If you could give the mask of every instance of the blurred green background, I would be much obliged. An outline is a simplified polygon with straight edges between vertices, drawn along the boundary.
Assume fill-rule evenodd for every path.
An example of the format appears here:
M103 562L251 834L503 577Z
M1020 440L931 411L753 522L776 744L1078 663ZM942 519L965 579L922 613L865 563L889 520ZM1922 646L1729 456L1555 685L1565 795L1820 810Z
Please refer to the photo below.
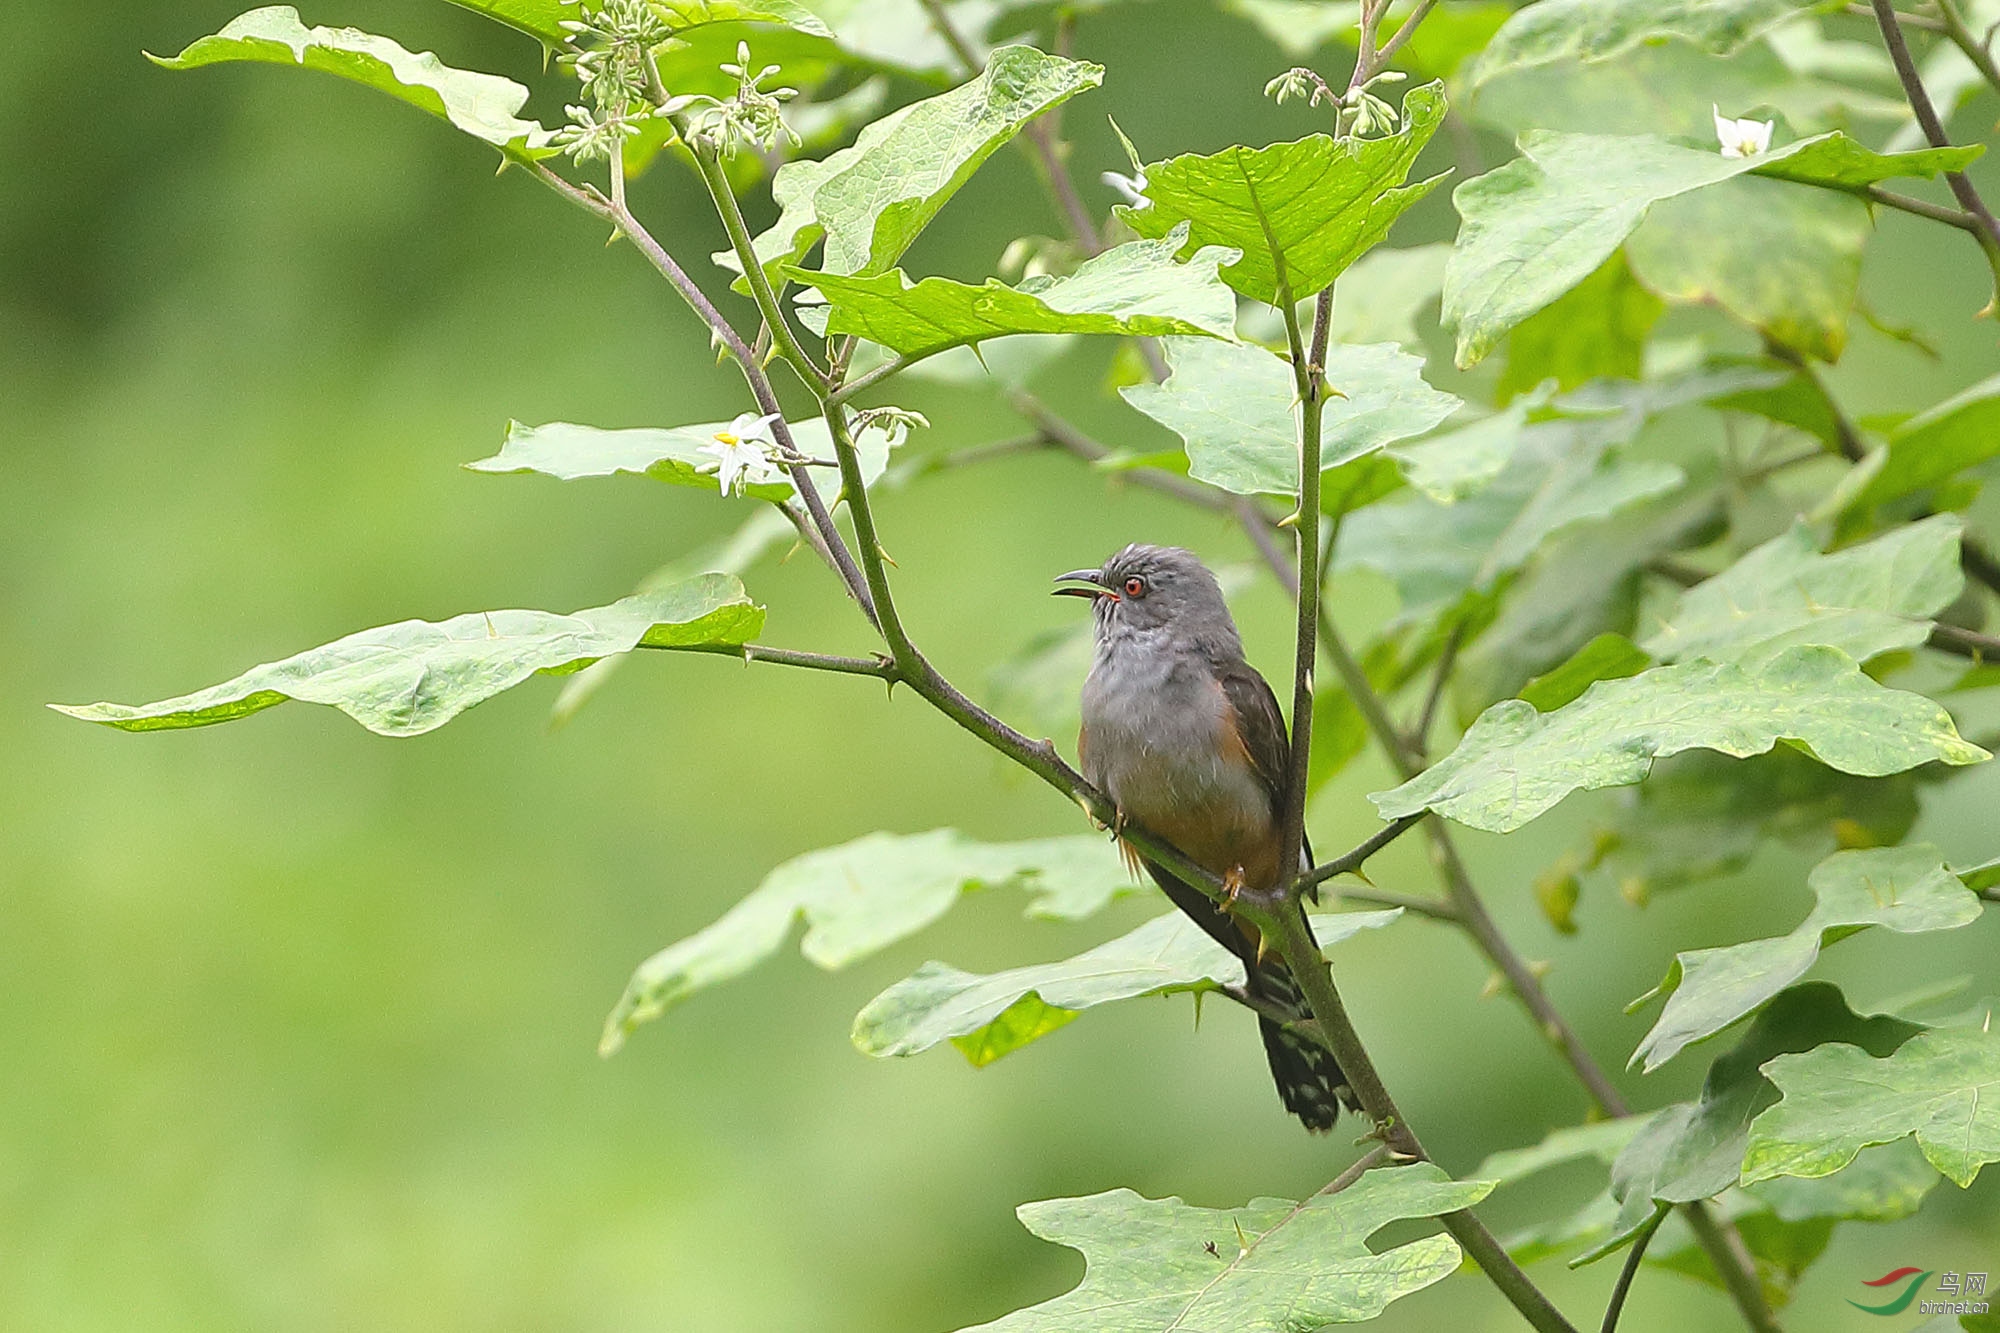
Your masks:
M993 839L1078 831L1074 809L1009 774L917 702L860 682L661 656L631 663L566 731L546 727L554 684L530 684L415 742L382 741L328 710L289 708L238 726L141 738L67 722L42 702L161 698L365 626L506 605L564 610L611 601L663 561L725 531L740 511L634 478L576 485L466 473L511 417L631 426L726 418L746 405L689 316L631 252L444 125L338 81L251 67L176 77L140 61L221 26L235 4L12 0L0 56L0 860L0 1330L78 1330L951 1330L1066 1289L1082 1264L1017 1226L1016 1203L1123 1186L1217 1206L1316 1189L1355 1152L1299 1133L1272 1096L1247 1016L1212 1004L1195 1030L1187 1001L1119 1005L979 1073L950 1053L877 1064L847 1044L854 1010L930 956L975 969L1066 955L1150 915L1149 901L1070 928L1022 921L1007 895L970 898L932 933L838 975L789 956L643 1030L616 1060L594 1055L598 1024L637 960L715 917L781 859L871 830L956 826ZM1186 543L1223 562L1248 555L1227 525L1037 456L946 474L881 502L908 621L944 668L967 683L1076 608L1046 597L1047 578L1133 539ZM1397 1094L1449 1170L1578 1118L1583 1099L1458 938L1413 922L1355 942L1339 961L1348 997ZM1584 900L1579 937L1557 938L1535 912L1527 881L1583 823L1580 800L1530 836L1467 839L1498 912L1604 1059L1615 1066L1650 1021L1618 1012L1681 949L1790 927L1806 903L1802 859L1770 854L1744 876L1632 908L1606 894ZM1078 51L1110 66L1104 88L1070 107L1081 177L1119 166L1107 113L1151 155L1296 135L1308 122L1257 93L1289 60L1256 31L1205 6L1161 2L1084 16ZM1978 256L1894 216L1869 254L1865 291L1881 315L1944 334L1941 363L1861 331L1835 383L1860 411L1916 407L1999 367L1992 324L1973 325ZM2000 1270L2000 1178L1942 1187L1915 1220L1842 1230L1787 1318L1795 1329L1879 1326L1844 1305L1860 1279L1900 1264ZM542 117L561 116L532 44L442 3L330 0L304 11L535 83ZM911 270L983 276L1009 237L1055 227L1023 159L1001 154L911 258ZM1990 928L1916 940L1871 935L1827 960L1858 1006L1989 962ZM801 559L753 574L773 643L859 652L861 625L822 570ZM1984 856L2000 776L1988 770L1929 792L1921 830L1955 856ZM690 177L666 166L636 189L656 232L693 260L721 244ZM1514 1327L1489 1286L1460 1278L1392 1307L1386 1329ZM1656 1272L1639 1282L1627 1329L1727 1327L1728 1306L1705 1288ZM1365 830L1381 771L1359 764L1314 809L1321 846L1344 847ZM926 450L1013 432L990 400L911 392L937 423ZM1285 608L1262 586L1238 600L1254 657L1273 671L1285 660ZM1612 1265L1576 1273L1536 1270L1573 1310L1600 1309ZM1691 1092L1699 1061L1625 1084L1643 1107ZM1402 245L1451 235L1443 191L1397 232ZM1405 843L1379 862L1378 883L1422 885L1419 849ZM1078 413L1116 443L1139 439L1137 418L1110 404ZM1087 388L1104 370L1096 350L1057 377ZM1380 589L1352 587L1342 614L1379 614ZM1503 1230L1533 1196L1491 1207Z

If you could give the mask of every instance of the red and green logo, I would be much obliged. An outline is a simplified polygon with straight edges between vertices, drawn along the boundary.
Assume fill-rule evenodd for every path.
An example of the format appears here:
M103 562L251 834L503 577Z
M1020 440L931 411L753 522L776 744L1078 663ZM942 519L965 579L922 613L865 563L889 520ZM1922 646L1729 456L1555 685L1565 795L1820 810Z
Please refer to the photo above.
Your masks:
M1933 1270L1920 1270L1911 1266L1898 1268L1876 1279L1865 1281L1863 1285L1873 1288L1887 1288L1899 1283L1904 1284L1899 1295L1886 1303L1878 1305L1868 1305L1850 1299L1849 1304L1866 1313L1883 1316L1893 1316L1901 1313L1912 1304L1920 1287Z

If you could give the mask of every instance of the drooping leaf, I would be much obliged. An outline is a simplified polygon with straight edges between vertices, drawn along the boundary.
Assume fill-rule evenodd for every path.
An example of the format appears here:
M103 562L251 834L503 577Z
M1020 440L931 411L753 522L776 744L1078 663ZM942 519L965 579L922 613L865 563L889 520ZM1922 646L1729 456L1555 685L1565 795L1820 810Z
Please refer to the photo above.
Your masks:
M1484 358L1511 329L1564 294L1597 269L1639 225L1652 205L1750 172L1849 190L1899 175L1934 175L1948 160L1924 154L1876 155L1838 133L1790 143L1753 157L1731 158L1647 136L1616 136L1533 131L1522 137L1520 158L1458 187L1453 196L1463 222L1445 278L1442 324L1456 336L1458 365L1465 368Z
M981 75L950 91L903 107L862 129L855 144L819 161L790 162L776 173L771 188L782 213L773 227L755 239L755 252L767 269L798 263L818 240L826 239L821 269L832 274L878 274L890 270L935 215L984 162L1034 117L1102 81L1102 67L1048 55L1029 47L1008 46L994 51ZM734 267L734 255L717 255L718 260Z
M1516 326L1507 337L1507 360L1496 393L1503 402L1552 379L1559 390L1571 390L1598 378L1637 380L1642 374L1646 341L1664 308L1659 298L1638 283L1623 255L1615 252L1598 270L1541 311Z
M500 453L465 465L469 470L497 474L537 473L566 481L623 474L645 475L672 484L719 492L716 456L703 452L730 423L709 423L671 428L603 429L566 423L532 426L510 421ZM823 419L811 418L788 424L796 446L808 456L824 460L834 457L831 437ZM889 448L881 432L864 432L856 442L865 484L872 486L888 465ZM743 484L741 495L782 503L797 494L788 476L778 481ZM815 480L824 495L838 484L837 474L823 468L824 477Z
M364 85L418 107L518 159L527 160L550 155L549 130L517 116L529 96L526 88L503 77L448 67L432 53L411 53L392 40L349 28L306 27L294 6L269 6L244 13L214 35L197 40L174 58L150 57L155 63L167 69L186 70L241 61L265 62L323 71Z
M539 674L561 675L639 647L746 643L763 627L764 610L750 602L737 579L713 574L569 615L523 610L471 613L438 623L413 620L366 630L277 662L260 665L227 682L190 695L138 706L103 703L79 706L51 705L60 713L130 731L178 729L231 721L291 700L332 705L379 735L416 736L440 727L466 709Z
M1984 145L1975 144L1892 153L1877 152L1842 133L1832 133L1788 145L1757 160L1757 175L1834 189L1858 190L1898 177L1933 179L1946 172L1962 171L1983 154Z
M1680 485L1681 471L1667 462L1627 460L1610 452L1637 428L1636 418L1549 421L1524 427L1501 471L1482 490L1447 506L1419 494L1375 505L1351 515L1341 529L1336 568L1372 568L1395 581L1405 619L1417 619L1457 603L1468 591L1488 591L1500 577L1522 566L1546 540L1574 525L1612 514Z
M1260 347L1205 339L1171 338L1162 343L1172 373L1165 383L1135 385L1120 390L1127 402L1184 438L1192 477L1240 494L1297 492L1299 448L1295 382L1289 364ZM1422 361L1391 344L1329 347L1326 382L1346 396L1329 399L1322 418L1322 466L1328 469L1377 450L1390 441L1422 434L1436 426L1459 406L1459 399L1431 388L1422 378Z
M1806 13L1839 7L1838 0L1542 0L1517 11L1492 38L1472 71L1475 86L1511 70L1569 60L1603 61L1643 44L1674 37L1714 54L1731 53L1778 25Z
M851 1038L863 1053L880 1057L913 1055L948 1040L959 1046L975 1066L983 1066L1099 1005L1139 996L1208 991L1244 984L1243 965L1183 914L1172 911L1127 934L1070 959L983 976L932 961L872 1000L856 1017ZM1401 915L1399 910L1314 916L1312 926L1323 947L1330 947L1363 930L1385 927Z
M1752 1123L1741 1175L1746 1184L1781 1176L1819 1177L1843 1169L1864 1148L1914 1135L1928 1162L1963 1188L1969 1186L1984 1164L2000 1159L2000 1033L1969 1028L1931 1030L1912 1038L1883 1059L1849 1045L1831 1044L1773 1059L1763 1069L1784 1097Z
M818 287L832 305L828 332L853 334L907 356L925 356L1007 334L1117 334L1142 336L1201 335L1234 340L1236 298L1216 272L1235 253L1215 246L1198 251L1184 264L1174 258L1185 244L1185 227L1163 239L1132 241L1087 260L1069 277L1030 279L1013 288L991 279L981 287L932 276L912 285L900 270L868 277L836 276L790 267L788 275Z
M1943 483L1962 471L2000 455L2000 376L1992 376L1909 420L1891 432L1885 461L1847 506L1853 512L1862 513Z
M1970 764L1991 757L1959 736L1947 712L1928 698L1879 686L1839 649L1801 644L1753 668L1698 659L1591 686L1580 699L1548 715L1521 700L1502 701L1485 711L1451 754L1399 788L1370 796L1385 820L1429 809L1474 828L1505 833L1529 823L1572 792L1641 782L1657 758L1700 747L1739 757L1763 753L1783 739L1804 748L1822 763L1848 773L1880 777L1929 763Z
M1404 185L1412 165L1441 122L1446 108L1441 85L1429 84L1411 90L1405 98L1403 127L1396 134L1374 139L1335 139L1323 134L1259 149L1233 146L1211 156L1189 154L1145 166L1147 206L1118 208L1118 215L1141 236L1163 237L1184 221L1192 224L1191 245L1223 245L1241 251L1242 259L1223 269L1223 278L1240 293L1263 304L1281 304L1281 290L1296 301L1318 293L1385 236L1395 220L1443 178Z
M1690 1045L1714 1035L1750 1013L1805 974L1816 960L1823 946L1875 925L1906 934L1958 928L1980 917L1980 899L1947 870L1938 849L1920 843L1912 846L1838 852L1816 866L1807 879L1818 905L1799 926L1786 935L1729 946L1679 953L1655 993L1668 998L1659 1019L1635 1051L1631 1061L1649 1073Z
M942 829L914 835L871 834L841 846L808 853L779 866L715 923L653 955L639 966L607 1021L600 1049L607 1054L617 1050L634 1027L658 1017L696 992L743 974L781 948L801 915L808 922L800 952L821 968L837 969L919 931L943 915L968 890L1017 884L1031 892L1029 915L1065 919L1086 916L1135 886L1109 842L1086 835L994 845L974 842L955 830Z
M1811 529L1802 523L1747 553L1727 569L1682 593L1675 608L1643 647L1664 662L1700 657L1757 665L1798 643L1832 644L1862 663L1884 652L1917 647L1928 639L1934 616L1958 597L1964 584L1958 555L1963 525L1956 515L1937 515L1860 545L1821 555Z
M1175 1198L1154 1201L1122 1189L1090 1197L1025 1204L1017 1212L1036 1236L1083 1252L1087 1265L1082 1283L1068 1294L962 1333L1135 1333L1139 1330L1227 1330L1231 1333L1285 1333L1374 1318L1392 1301L1447 1277L1459 1264L1460 1248L1446 1235L1433 1235L1373 1254L1366 1246L1368 1236L1394 1220L1432 1216L1471 1206L1493 1188L1488 1181L1453 1182L1432 1164L1371 1170L1341 1193L1314 1195L1301 1203L1264 1197L1230 1211L1195 1208Z

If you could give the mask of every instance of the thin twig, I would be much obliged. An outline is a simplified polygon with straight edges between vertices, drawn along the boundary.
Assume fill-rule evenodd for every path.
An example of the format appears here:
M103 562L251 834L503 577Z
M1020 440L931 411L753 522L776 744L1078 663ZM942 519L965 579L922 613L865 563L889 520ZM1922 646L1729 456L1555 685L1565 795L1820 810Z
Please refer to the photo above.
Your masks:
M753 644L735 645L713 644L659 644L641 643L640 647L647 650L696 653L734 657L746 663L764 662L838 674L870 676L896 682L901 678L900 670L892 660L879 656L867 658L846 657Z
M1615 1333L1624 1304L1646 1250L1657 1230L1670 1210L1666 1204L1657 1205L1652 1216L1635 1236L1608 1303L1600 1333Z
M2000 662L2000 638L1975 632L1939 621L1932 626L1927 642L1928 647L1959 656L1970 658L1978 662Z
M1006 395L1010 406L1037 428L1048 442L1086 462L1095 464L1111 456L1112 451L1080 430L1026 390L1008 388ZM1182 477L1156 469L1138 468L1116 474L1192 505L1212 511L1234 513L1238 507L1237 498Z
M1460 919L1458 913L1447 904L1434 899L1378 889L1342 885L1337 891L1342 900L1385 908L1397 908L1444 923L1457 924Z
M1991 30L1986 41L1982 41L1970 30L1959 10L1957 0L1937 0L1941 18L1935 21L1939 26L1936 30L1942 30L1975 67L1990 86L2000 92L2000 68L1996 66L1990 47Z
M1896 10L1896 18L1902 25L1928 31L1941 33L1947 31L1943 20ZM1866 3L1848 3L1843 12L1854 16L1871 18L1875 16L1872 8Z
M1302 891L1310 891L1327 880L1339 875L1356 871L1376 853L1394 841L1427 816L1421 814L1402 817L1383 827L1350 851L1320 865L1300 877L1299 886Z
M1369 61L1370 67L1369 76L1386 66L1413 34L1416 28L1435 6L1438 0L1419 0L1418 5Z
M1316 1197L1329 1196L1340 1193L1354 1184L1367 1172L1390 1158L1392 1152L1387 1145L1378 1143L1340 1173L1317 1193Z
M1424 755L1428 753L1430 736L1435 716L1468 628L1462 617L1453 624L1433 671L1432 680L1416 723L1406 743L1413 754Z
M1888 190L1878 185L1869 185L1863 192L1866 198L1880 205L1943 223L1965 231L1978 233L1979 223L1970 213L1963 210L1950 208Z

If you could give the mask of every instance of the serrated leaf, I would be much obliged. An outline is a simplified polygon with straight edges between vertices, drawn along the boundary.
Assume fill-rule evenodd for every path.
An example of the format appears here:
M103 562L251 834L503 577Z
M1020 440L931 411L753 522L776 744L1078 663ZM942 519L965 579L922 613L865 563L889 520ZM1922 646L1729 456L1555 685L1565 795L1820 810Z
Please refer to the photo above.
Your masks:
M1492 38L1474 68L1471 81L1475 87L1507 71L1567 60L1602 61L1645 44L1673 37L1714 54L1730 54L1779 24L1807 13L1840 7L1837 0L1542 0L1517 11Z
M1153 1329L1227 1330L1231 1333L1285 1333L1374 1318L1388 1303L1447 1277L1459 1263L1460 1249L1448 1236L1434 1235L1372 1254L1364 1242L1390 1221L1433 1216L1471 1206L1493 1188L1488 1181L1453 1182L1431 1163L1371 1170L1339 1194L1313 1196L1301 1203L1261 1197L1236 1210L1194 1208L1175 1198L1151 1201L1123 1188L1086 1198L1024 1204L1018 1211L1024 1225L1039 1237L1083 1252L1087 1269L1080 1286L1065 1295L962 1333L1126 1333Z
M1014 288L991 279L981 287L932 276L912 285L900 270L868 277L846 277L790 267L784 271L798 281L815 285L832 304L828 332L853 334L907 356L920 357L1010 334L1108 334L1138 336L1203 335L1234 341L1236 298L1216 273L1235 253L1218 247L1203 248L1182 264L1174 258L1186 241L1184 227L1161 240L1140 240L1113 248L1087 260L1070 277L1031 279Z
M1747 1183L1783 1176L1820 1177L1844 1168L1862 1148L1914 1135L1929 1163L1962 1187L1968 1187L1984 1164L2000 1159L2000 1034L1974 1029L1938 1029L1914 1037L1883 1059L1848 1045L1832 1044L1774 1059L1762 1068L1784 1098L1757 1117L1751 1128L1741 1178Z
M530 426L510 420L500 453L465 465L470 470L495 474L537 473L566 481L623 474L644 475L673 484L719 493L715 455L703 452L730 423L709 423L671 428L604 429L567 423ZM823 418L811 418L788 424L795 443L808 457L832 459L831 438ZM872 486L886 468L890 451L883 434L867 431L856 441L865 484ZM797 494L789 477L779 481L742 485L741 495L782 503Z
M639 647L747 643L762 627L764 615L734 578L714 574L569 615L526 610L471 613L438 623L413 620L363 631L281 661L260 665L229 681L193 694L139 706L104 703L51 707L67 715L129 731L179 729L232 721L292 699L334 706L377 734L395 737L419 735L438 728L468 708L539 674L561 675Z
M1102 81L1101 66L1050 56L1027 46L1008 46L994 51L981 75L950 91L903 107L861 129L855 144L819 161L798 161L780 168L772 182L773 197L782 210L776 225L755 239L754 250L767 269L798 263L818 240L826 239L821 269L830 274L878 274L890 270L934 216L985 161L1034 117ZM734 255L716 256L733 268Z
M1240 494L1297 495L1299 462L1297 391L1290 365L1259 346L1173 337L1162 342L1171 373L1165 383L1133 385L1120 390L1128 403L1184 438L1192 477ZM1322 466L1329 469L1377 450L1390 441L1421 434L1436 426L1459 407L1459 399L1431 388L1422 378L1422 361L1391 344L1329 347L1326 382L1346 396L1329 399L1322 417Z
M1070 959L979 976L933 961L871 1000L855 1018L851 1040L863 1053L879 1057L910 1056L949 1040L962 1048L975 1065L984 1065L1061 1026L1085 1010L1121 999L1241 986L1244 981L1243 964L1180 912L1170 912L1120 937ZM1314 916L1312 926L1323 947L1332 946L1364 930L1385 927L1402 914L1398 910Z
M1490 590L1500 577L1521 567L1545 541L1573 525L1612 514L1679 486L1684 475L1670 463L1620 459L1609 452L1637 428L1637 419L1552 421L1525 426L1502 470L1483 489L1448 506L1419 495L1377 504L1353 514L1343 523L1335 559L1337 569L1372 568L1395 581L1405 619L1416 619L1451 607L1469 592Z
M1683 592L1665 623L1643 645L1664 662L1700 657L1756 665L1801 642L1832 645L1862 663L1885 652L1917 647L1927 641L1935 615L1958 598L1964 583L1958 555L1964 525L1956 515L1940 515L1898 528L1872 541L1823 555L1810 528L1802 523L1747 553L1720 573Z
M1803 644L1753 668L1698 659L1591 686L1580 699L1547 715L1520 700L1502 701L1484 712L1451 754L1399 788L1370 796L1386 821L1428 809L1487 832L1509 832L1535 819L1572 792L1641 782L1657 758L1700 747L1739 757L1766 752L1782 739L1807 750L1822 763L1848 773L1879 777L1931 762L1968 765L1991 756L1961 738L1944 708L1919 695L1883 688L1838 649Z
M214 35L197 40L174 58L148 57L165 69L184 70L243 61L273 63L323 71L364 85L418 107L520 160L550 156L549 130L517 116L529 96L526 88L503 77L448 67L432 53L412 53L393 41L350 28L305 27L294 6L269 6L244 13Z
M1030 916L1072 920L1093 913L1121 894L1138 891L1112 845L1089 835L990 845L977 842L950 828L910 836L876 832L841 846L811 852L780 865L715 923L653 955L639 966L608 1020L599 1049L609 1055L636 1026L658 1017L694 993L741 975L780 949L800 916L808 922L800 952L819 967L835 970L909 936L941 917L966 891L1017 884L1031 893Z
M1659 1019L1634 1052L1631 1063L1650 1073L1689 1045L1714 1035L1747 1015L1804 975L1817 959L1823 946L1875 925L1904 934L1953 929L1979 919L1981 901L1945 868L1940 852L1925 843L1912 846L1837 852L1814 868L1807 879L1818 905L1800 925L1786 935L1723 947L1678 953L1656 993L1668 997Z
M1192 223L1192 245L1219 245L1239 250L1243 258L1222 270L1224 279L1240 293L1263 304L1282 304L1281 290L1297 300L1317 294L1384 237L1395 220L1444 178L1404 185L1412 165L1443 119L1446 107L1441 83L1413 88L1405 97L1403 127L1395 134L1373 139L1335 139L1324 134L1256 149L1236 145L1212 155L1189 154L1145 166L1147 206L1118 208L1117 214L1141 236L1164 237L1183 222Z
M1886 457L1879 469L1850 502L1848 509L1859 514L1943 483L1956 474L2000 455L2000 375L1996 375L1909 419L1890 433Z
M1507 332L1591 275L1632 233L1655 204L1750 172L1849 190L1898 175L1933 175L1946 160L1923 154L1877 155L1837 133L1777 147L1762 155L1735 159L1646 136L1612 136L1531 131L1521 139L1522 157L1458 187L1453 197L1463 221L1446 275L1442 307L1442 325L1455 334L1458 366L1468 367L1486 356Z

